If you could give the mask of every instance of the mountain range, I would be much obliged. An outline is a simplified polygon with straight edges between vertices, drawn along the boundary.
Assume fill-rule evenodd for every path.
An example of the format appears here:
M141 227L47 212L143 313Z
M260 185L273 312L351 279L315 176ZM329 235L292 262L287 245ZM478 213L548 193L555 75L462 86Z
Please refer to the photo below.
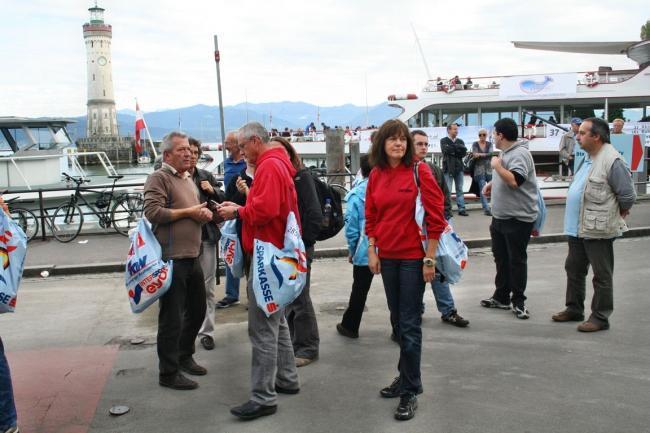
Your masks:
M306 102L285 102L267 103L242 103L224 107L225 131L237 129L248 121L258 121L268 128L274 127L279 130L304 128L312 122L320 129L320 122L332 127L337 126L354 128L358 126L379 125L388 119L396 117L401 111L384 103L367 108L366 116L366 107L349 104L330 107L320 107ZM206 142L221 142L220 123L218 106L199 105L143 113L153 140L159 140L171 130L180 129L192 136ZM118 123L121 136L130 136L134 135L135 111L128 109L118 110ZM86 116L71 118L78 122L68 126L68 130L74 139L85 137L86 127Z

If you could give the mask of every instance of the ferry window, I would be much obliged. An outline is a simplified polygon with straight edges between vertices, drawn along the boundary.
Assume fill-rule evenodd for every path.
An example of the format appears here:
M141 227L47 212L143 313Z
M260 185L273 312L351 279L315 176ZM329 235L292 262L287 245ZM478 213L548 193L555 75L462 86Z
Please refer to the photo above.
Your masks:
M14 139L18 148L21 149L27 148L33 144L31 140L28 136L26 132L21 128L17 129L9 129L10 133Z
M3 134L0 133L0 151L12 151L11 147L9 143L6 139Z

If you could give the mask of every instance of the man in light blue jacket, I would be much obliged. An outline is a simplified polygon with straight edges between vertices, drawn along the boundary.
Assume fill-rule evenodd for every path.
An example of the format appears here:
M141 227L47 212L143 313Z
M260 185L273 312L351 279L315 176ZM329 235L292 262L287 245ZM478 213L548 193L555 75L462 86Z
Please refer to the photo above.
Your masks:
M365 201L366 189L371 168L368 161L368 156L364 155L360 161L362 178L346 196L345 231L349 252L348 261L353 264L353 284L348 307L345 312L341 322L336 325L337 330L341 335L351 338L358 338L358 332L369 289L372 283L373 275L368 266L368 239L365 233Z

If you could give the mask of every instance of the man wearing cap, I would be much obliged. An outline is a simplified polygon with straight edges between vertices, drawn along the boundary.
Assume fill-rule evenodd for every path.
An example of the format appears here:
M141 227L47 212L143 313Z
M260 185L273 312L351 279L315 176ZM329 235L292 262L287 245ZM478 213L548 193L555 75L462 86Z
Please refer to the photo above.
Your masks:
M560 148L559 152L560 156L560 161L564 166L568 168L567 174L572 177L574 173L574 151L576 143L576 139L580 124L582 123L582 119L576 117L571 119L571 130L564 134L560 142Z

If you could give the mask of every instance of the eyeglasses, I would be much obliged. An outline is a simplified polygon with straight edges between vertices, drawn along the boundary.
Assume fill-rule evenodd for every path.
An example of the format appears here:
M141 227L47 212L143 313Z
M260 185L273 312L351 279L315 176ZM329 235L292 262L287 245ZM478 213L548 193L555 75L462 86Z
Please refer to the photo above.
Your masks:
M488 135L484 133L480 133L482 134L478 134L480 138L481 137L487 136Z

